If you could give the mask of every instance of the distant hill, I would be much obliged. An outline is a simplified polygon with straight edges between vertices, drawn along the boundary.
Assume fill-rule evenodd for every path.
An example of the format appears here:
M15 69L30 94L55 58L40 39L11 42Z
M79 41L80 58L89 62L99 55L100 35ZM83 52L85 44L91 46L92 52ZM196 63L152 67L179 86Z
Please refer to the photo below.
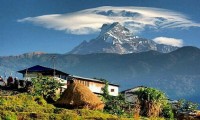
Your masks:
M169 53L162 53L155 51L150 51L137 53L125 54L103 53L99 53L83 55L63 54L42 54L32 53L20 55L18 56L0 57L0 74L4 76L4 71L6 71L8 76L11 71L15 75L13 71L17 71L37 64L42 65L49 67L53 67L53 62L52 58L54 55L55 59L56 69L64 71L68 73L85 77L89 77L104 78L108 80L113 83L119 84L121 90L143 85L157 88L162 90L166 92L169 97L173 99L184 98L189 99L200 102L200 91L199 87L200 83L200 49L195 47L187 46L188 47L183 47Z

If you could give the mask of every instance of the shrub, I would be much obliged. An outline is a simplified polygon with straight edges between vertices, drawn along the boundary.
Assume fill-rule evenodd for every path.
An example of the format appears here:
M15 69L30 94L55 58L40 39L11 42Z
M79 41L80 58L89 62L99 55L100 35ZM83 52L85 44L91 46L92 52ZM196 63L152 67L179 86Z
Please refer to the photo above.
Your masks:
M58 90L62 85L59 81L51 77L47 77L39 76L37 78L33 78L32 80L33 84L33 88L31 94L33 95L42 96L46 99L50 98L54 99L52 98L56 97L56 90Z
M180 112L193 112L195 109L196 111L199 105L196 103L194 103L190 101L188 101L184 99L180 99L178 102L178 106L177 111Z
M129 103L126 102L124 97L123 95L115 96L111 96L109 95L108 86L109 85L108 81L103 79L103 80L105 83L105 85L103 89L102 88L103 93L102 96L103 100L105 103L104 111L111 114L117 115L121 115L130 114L130 112L128 108L129 108Z
M17 117L15 113L14 112L6 111L1 111L0 114L0 118L3 120L17 120Z
M52 120L62 120L62 116L60 115L54 114L50 114L49 119Z
M166 118L173 119L174 117L174 115L171 104L167 103L166 105L163 105L162 116Z
M6 104L6 100L4 98L0 97L0 105L2 105Z
M172 109L165 94L164 92L163 94L163 92L153 88L141 88L140 90L135 93L138 95L138 100L139 98L141 108L141 112L140 114L144 116L151 117L157 117L161 114L166 117L168 117L173 118L173 114Z
M121 95L114 97L110 97L105 104L104 110L109 113L112 114L116 115L120 115L129 114L128 111L129 113L129 104L126 102L125 101L124 97Z
M41 96L37 96L36 98L35 96L35 101L40 105L46 105L47 103Z

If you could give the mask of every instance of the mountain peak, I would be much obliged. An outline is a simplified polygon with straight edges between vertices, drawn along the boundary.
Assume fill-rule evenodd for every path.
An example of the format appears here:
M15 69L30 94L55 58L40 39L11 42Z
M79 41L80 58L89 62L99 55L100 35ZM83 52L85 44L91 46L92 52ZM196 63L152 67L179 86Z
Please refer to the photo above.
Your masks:
M114 27L118 25L122 25L118 22L115 22L111 24L110 23L104 24L102 25L101 30L101 31L106 30L112 29Z
M114 44L123 44L123 43L128 41L131 40L127 38L130 36L133 36L129 30L126 27L122 26L119 22L115 22L111 24L104 24L102 25L100 34L97 39L100 39L105 41L106 42Z
M175 47L167 45L163 45L155 43L154 41L143 38L137 37L139 36L134 36L129 30L118 22L115 22L111 24L103 24L101 28L101 31L98 37L88 42L81 43L80 45L76 47L70 52L68 53L73 54L81 54L100 53L114 53L123 54L134 53L143 52L147 51L152 50L165 53L170 52L177 49L177 47Z
M111 24L103 24L101 28L100 36L105 34L105 33L110 32L113 31L111 32L118 30L118 32L126 31L129 32L129 30L123 26L118 22L115 22Z

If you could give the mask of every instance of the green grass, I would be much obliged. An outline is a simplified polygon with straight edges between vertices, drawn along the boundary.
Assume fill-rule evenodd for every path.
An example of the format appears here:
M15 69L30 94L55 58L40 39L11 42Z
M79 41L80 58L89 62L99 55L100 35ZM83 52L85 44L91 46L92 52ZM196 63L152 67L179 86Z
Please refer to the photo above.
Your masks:
M28 94L24 93L20 94L14 95L4 95L0 94L0 120L133 120L133 118L127 118L123 116L117 116L105 113L106 112L81 109L77 109L71 110L63 108L58 108L52 105L53 104L48 104L42 97L38 96L32 96ZM142 117L139 119L144 120L165 120L162 118L146 118Z
M20 94L9 96L0 96L0 120L2 119L3 120L75 120L94 119L100 120L107 119L117 119L117 116L116 116L101 112L102 111L95 111L83 109L70 110L62 108L57 108L51 104L46 103L46 101L41 97L37 96L33 96L26 94L22 93L24 94Z

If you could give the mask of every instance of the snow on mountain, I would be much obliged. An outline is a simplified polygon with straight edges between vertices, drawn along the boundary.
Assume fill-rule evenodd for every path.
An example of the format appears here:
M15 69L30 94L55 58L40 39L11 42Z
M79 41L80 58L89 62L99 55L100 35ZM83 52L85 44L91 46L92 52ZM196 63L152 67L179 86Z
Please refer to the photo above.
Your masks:
M132 34L130 30L123 26L119 23L117 22L112 23L114 24L103 24L101 28L101 31L98 37L89 41L90 42L84 41L79 45L69 52L71 54L81 54L100 53L114 53L123 54L134 53L143 52L147 51L152 50L164 53L167 53L175 50L179 47L169 46L171 45L158 44L155 42L154 41L139 37Z

